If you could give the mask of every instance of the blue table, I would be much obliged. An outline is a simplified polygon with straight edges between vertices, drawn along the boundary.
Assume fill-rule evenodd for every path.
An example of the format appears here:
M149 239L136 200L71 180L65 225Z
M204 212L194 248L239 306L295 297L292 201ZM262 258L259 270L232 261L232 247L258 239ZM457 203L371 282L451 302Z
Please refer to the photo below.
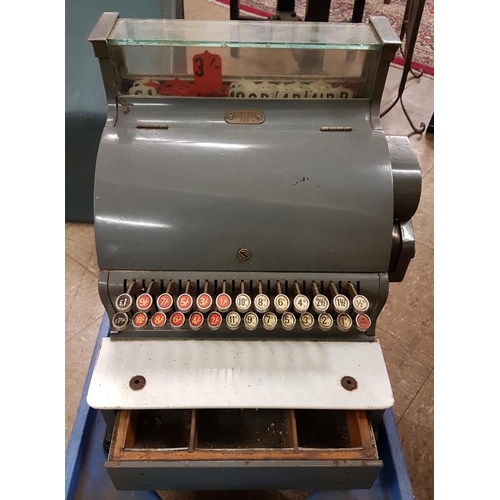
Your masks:
M106 454L103 448L103 443L106 427L100 412L89 407L86 403L86 395L101 339L109 335L109 320L106 314L101 324L70 438L66 451L66 500L159 500L159 496L154 492L146 491L116 491L104 467ZM387 410L378 429L377 443L380 457L384 463L383 470L370 490L328 491L314 491L307 500L410 500L414 499L395 425L392 410Z

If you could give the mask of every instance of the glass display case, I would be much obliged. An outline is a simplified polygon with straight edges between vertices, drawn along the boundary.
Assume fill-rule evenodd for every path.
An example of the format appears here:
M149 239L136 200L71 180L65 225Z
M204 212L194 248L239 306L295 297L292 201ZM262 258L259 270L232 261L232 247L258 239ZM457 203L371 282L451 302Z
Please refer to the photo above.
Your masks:
M118 94L140 96L282 99L370 99L373 95L377 69L384 42L375 23L352 24L348 23L290 23L275 21L216 21L212 22L158 19L117 19L106 39Z

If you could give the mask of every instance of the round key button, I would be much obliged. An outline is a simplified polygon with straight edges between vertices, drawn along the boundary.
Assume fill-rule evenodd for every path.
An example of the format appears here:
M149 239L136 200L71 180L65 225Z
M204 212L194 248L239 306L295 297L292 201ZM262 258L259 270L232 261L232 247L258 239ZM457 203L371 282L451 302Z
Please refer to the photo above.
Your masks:
M232 302L231 298L228 294L223 292L218 295L216 299L216 305L217 309L221 312L224 312L228 311L231 306Z
M311 330L314 324L314 318L312 314L308 312L307 312L300 314L299 322L302 329L307 331Z
M327 297L322 294L318 294L313 297L312 302L312 306L314 311L319 314L327 311L329 307L329 301Z
M152 296L148 293L143 293L138 296L136 303L136 306L139 311L148 312L151 308L153 304L153 300Z
M357 314L361 314L366 312L369 308L369 302L367 298L365 296L361 295L357 295L352 299L353 309Z
M290 312L285 312L282 316L281 318L281 322L282 326L285 330L289 331L293 329L296 323L296 319L294 315Z
M226 318L226 322L227 326L230 330L236 330L239 326L241 322L241 318L240 314L234 311L232 311L227 314Z
M349 331L351 329L352 325L352 319L349 315L342 313L344 314L340 314L337 318L337 325L339 330L345 332Z
M181 328L184 325L185 321L185 317L183 313L176 311L178 312L174 312L170 318L170 323L172 327L172 328L177 329Z
M118 330L116 331L121 331L125 330L126 326L128 325L129 319L128 315L124 312L119 312L115 314L114 315L111 322L113 329Z
M298 313L308 312L306 311L308 310L310 303L308 297L302 294L299 294L294 297L293 306L294 304L294 310Z
M326 313L323 313L319 315L318 320L318 324L321 330L325 331L329 331L333 326L334 322L333 318L330 314Z
M163 293L157 297L157 308L161 311L167 312L171 310L174 302L172 295L168 293Z
M190 311L193 305L193 300L192 296L187 293L182 293L177 299L177 304L176 302L177 310L184 313Z
M154 313L151 319L151 323L154 329L156 329L161 328L165 326L167 322L167 317L164 312L159 311Z
M281 314L287 311L290 307L290 300L288 296L280 293L274 298L274 307L277 313Z
M362 332L365 332L370 328L371 324L371 319L365 314L358 314L355 319L357 329Z
M278 319L276 315L272 312L266 312L262 318L263 326L265 329L270 331L275 329L278 323Z
M204 292L199 295L196 300L196 304L197 308L200 312L207 312L212 306L213 301L212 296L207 293Z
M126 313L127 312L132 308L133 303L133 299L131 295L127 293L121 293L117 298L115 302L115 306L117 311Z
M235 297L235 304L237 311L243 313L247 312L250 308L252 303L249 295L245 293L241 293Z
M138 329L142 328L146 325L148 321L148 317L146 313L141 311L136 313L135 313L132 319L133 326Z
M203 314L199 312L194 312L190 315L189 320L189 326L194 330L198 330L202 327L204 320Z
M253 312L249 312L245 314L244 319L244 324L246 329L252 331L256 329L258 325L259 321L259 318L257 314Z
M349 300L345 295L341 294L338 294L333 297L332 302L333 309L338 313L344 313L348 311L350 306L350 302Z
M218 312L214 312L216 311L210 313L207 319L207 323L209 328L212 330L218 330L222 324L223 320L222 315Z
M260 293L255 297L254 302L254 306L256 311L260 313L264 313L267 312L270 306L270 298L266 295L262 293Z

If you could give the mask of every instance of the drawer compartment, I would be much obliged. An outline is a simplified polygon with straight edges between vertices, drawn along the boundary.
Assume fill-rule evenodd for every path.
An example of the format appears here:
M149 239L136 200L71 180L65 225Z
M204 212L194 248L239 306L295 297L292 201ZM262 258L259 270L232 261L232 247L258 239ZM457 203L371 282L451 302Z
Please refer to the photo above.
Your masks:
M366 412L333 410L226 409L200 409L196 410L122 410L117 415L106 468L116 488L120 490L219 490L242 489L344 489L370 488L381 469L372 428Z

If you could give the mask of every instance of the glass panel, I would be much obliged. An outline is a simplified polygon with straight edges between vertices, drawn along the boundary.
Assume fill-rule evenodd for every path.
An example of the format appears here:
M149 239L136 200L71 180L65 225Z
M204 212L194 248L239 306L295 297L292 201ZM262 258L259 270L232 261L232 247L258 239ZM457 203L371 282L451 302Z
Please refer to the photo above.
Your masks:
M377 50L382 46L371 25L367 23L322 23L243 21L213 21L209 22L197 21L156 19L118 19L108 38L108 43L112 45L144 45L216 47L259 47L263 46L277 48L354 48L358 50Z

